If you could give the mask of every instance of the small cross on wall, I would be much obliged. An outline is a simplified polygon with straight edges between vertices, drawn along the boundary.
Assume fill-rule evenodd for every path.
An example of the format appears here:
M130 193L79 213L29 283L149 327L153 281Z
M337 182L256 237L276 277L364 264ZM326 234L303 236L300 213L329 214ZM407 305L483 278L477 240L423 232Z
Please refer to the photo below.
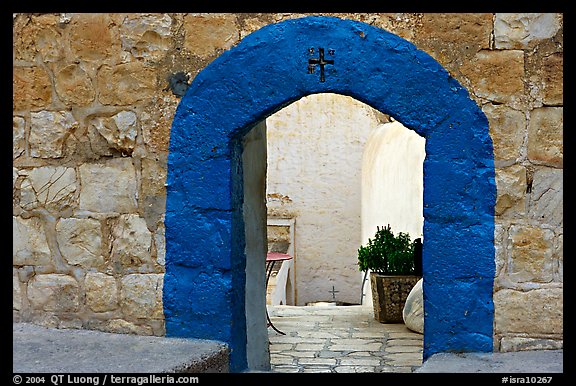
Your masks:
M335 294L339 292L340 291L335 290L335 286L332 286L332 290L328 291L332 294L333 300L336 300Z
M329 64L332 65L334 64L334 60L330 59L325 59L324 48L319 48L319 58L310 58L308 61L308 73L310 74L314 73L316 64L320 66L320 82L325 82L325 65ZM315 50L313 47L308 50L311 55L314 55ZM328 55L333 56L334 54L334 49L328 50Z

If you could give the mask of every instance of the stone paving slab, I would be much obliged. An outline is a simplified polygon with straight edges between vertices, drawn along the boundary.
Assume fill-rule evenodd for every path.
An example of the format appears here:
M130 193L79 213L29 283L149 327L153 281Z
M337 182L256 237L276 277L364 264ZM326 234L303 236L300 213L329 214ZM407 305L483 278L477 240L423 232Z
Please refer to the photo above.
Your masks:
M227 345L217 341L117 334L88 330L46 328L28 323L13 323L13 373L199 373L216 372L227 373L229 358Z
M273 324L287 335L280 335L271 328L269 332L272 372L287 373L345 373L412 372L422 364L422 354L423 336L410 330L403 324L383 324L375 320L372 307L362 306L269 306L268 311Z

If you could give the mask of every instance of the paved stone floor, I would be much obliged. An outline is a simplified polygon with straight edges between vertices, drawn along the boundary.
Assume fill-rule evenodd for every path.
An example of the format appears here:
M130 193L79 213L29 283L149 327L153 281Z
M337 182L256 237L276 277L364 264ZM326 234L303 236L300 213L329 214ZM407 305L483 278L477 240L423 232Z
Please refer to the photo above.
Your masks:
M287 335L281 335L269 326L270 351L272 371L286 373L340 373L395 372L412 373L422 365L422 355L423 335L411 331L402 324L382 324L375 320L372 307L362 306L336 306L332 305L295 307L297 306L268 306L270 318L275 327Z

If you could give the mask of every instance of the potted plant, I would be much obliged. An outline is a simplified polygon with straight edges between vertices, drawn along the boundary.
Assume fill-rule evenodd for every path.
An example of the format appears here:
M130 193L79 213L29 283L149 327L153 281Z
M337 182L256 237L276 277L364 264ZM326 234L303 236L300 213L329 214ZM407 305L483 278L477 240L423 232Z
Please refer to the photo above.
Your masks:
M380 323L403 323L403 310L406 299L411 290L421 277L421 240L417 239L412 242L409 234L400 232L395 236L389 224L385 227L378 227L374 237L368 239L368 243L358 249L358 263L360 271L370 272L370 279L375 317Z

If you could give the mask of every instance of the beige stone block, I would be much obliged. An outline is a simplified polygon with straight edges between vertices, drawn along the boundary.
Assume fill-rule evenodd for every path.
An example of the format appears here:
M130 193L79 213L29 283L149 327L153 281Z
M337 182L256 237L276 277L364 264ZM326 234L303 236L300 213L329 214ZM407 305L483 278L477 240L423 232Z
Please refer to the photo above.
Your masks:
M106 332L121 334L125 334L142 335L146 336L153 335L153 327L146 325L138 325L127 321L122 319L111 319L113 320L101 321L97 321L93 320L88 322L88 328Z
M494 40L495 48L500 49L521 49L532 48L540 42L547 39L554 37L561 27L558 15L554 13L496 13L494 23Z
M117 222L111 229L112 240L111 259L117 270L128 270L137 268L143 265L153 265L151 253L152 234L148 229L145 220L137 215L131 214L120 216Z
M87 272L85 280L86 303L91 310L95 312L101 312L112 311L118 307L118 292L115 278L106 274L95 272Z
M163 283L163 274L131 274L122 278L121 283L121 305L124 315L131 317L149 319L163 319L162 295Z
M553 288L549 289L537 289L524 292L507 289L498 290L494 295L495 323L495 333L552 334L562 334L563 330L563 290L560 288Z
M29 142L31 156L37 158L60 158L64 156L64 143L70 133L79 125L69 111L41 111L39 112L31 113L31 125Z
M79 64L71 64L60 69L55 75L55 89L57 94L62 102L68 105L77 105L82 106L87 105L93 101L95 97L95 89L91 79Z
M157 75L154 69L139 62L130 62L113 66L103 65L99 70L97 76L97 85L99 92L99 101L105 105L129 105L150 102L155 90L157 82Z
M563 85L564 81L563 74L563 52L558 53L554 53L546 56L542 59L541 72L542 83L541 94L543 103L547 105L563 105Z
M20 205L27 210L34 208L41 207L58 211L75 204L75 193L77 190L77 185L75 169L57 166L45 166L32 169L23 181L21 185L21 198Z
M51 252L48 245L44 228L42 221L38 218L34 217L27 219L23 219L19 217L13 217L13 265L17 266L30 265L47 265L51 263Z
M495 170L496 174L497 198L495 209L495 214L498 216L505 214L513 216L523 215L525 214L527 182L526 169L520 165L513 165L505 168L498 168Z
M25 141L25 126L26 122L24 118L19 116L13 116L13 159L15 159L24 153L26 144Z
M80 199L80 209L101 213L117 212L118 213L128 213L134 211L137 206L136 196L137 194L137 186L135 169L130 158L115 158L107 161L103 164L83 164L79 167L81 184Z
M95 117L90 122L91 127L102 136L110 147L118 150L125 154L132 154L133 151L136 144L137 128L137 117L135 113L131 111L122 111L110 117Z
M509 230L508 253L510 259L508 263L508 275L513 281L520 282L548 282L552 281L554 268L553 253L554 233L550 230L528 225L512 225Z
M563 349L563 340L546 339L538 338L510 337L502 337L500 344L500 352L515 352L529 350L559 350Z
M112 60L119 54L120 48L120 42L118 28L109 14L103 13L75 13L72 18L69 25L69 39L70 49L74 57L87 61L93 61Z
M230 13L226 13L216 14L189 14L184 17L184 28L185 32L184 43L184 47L192 53L204 59L214 56L218 50L226 50L233 46L240 38L240 32L236 22L236 18L234 14Z
M421 28L418 35L419 39L436 41L440 42L444 45L449 44L453 44L464 45L476 51L489 48L490 37L492 30L492 14L488 13L424 13L420 21Z
M28 285L27 293L30 304L33 309L51 312L74 312L79 310L79 287L78 283L73 277L62 274L46 274L44 275L37 275L32 278Z
M493 143L495 160L513 161L518 159L521 155L520 151L527 131L526 118L523 112L512 109L505 105L501 105L485 104L482 109L489 121L490 133Z
M72 265L76 265L87 268L93 267L96 268L101 267L104 263L104 259L102 255L102 235L100 221L92 219L62 218L57 222L56 227L57 238L61 254L68 263Z
M143 59L156 62L163 59L172 45L171 34L172 18L166 14L128 14L120 26L120 34L123 50L131 53L134 58L139 59Z
M563 226L563 211L564 207L563 202L563 170L552 168L539 168L534 171L530 198L529 217L545 224L549 224L555 226Z
M519 103L524 93L524 52L517 50L505 50L499 51L481 50L469 61L465 62L460 69L462 73L469 81L471 86L471 90L476 96L500 103Z
M48 73L42 67L13 67L13 111L42 108L47 106L51 103L52 93L52 88L50 79Z
M63 55L63 42L57 28L58 16L54 14L40 14L28 15L22 14L14 20L13 27L13 36L14 58L18 60L33 62L38 52L40 53L43 61L48 62L53 62L59 60Z
M21 286L17 270L13 268L13 310L20 310L22 307L22 300L21 296L22 296Z
M563 166L563 107L543 107L532 110L528 127L528 138L527 153L529 160L535 163L559 167Z
M142 158L142 175L140 197L141 206L144 211L144 217L151 228L156 226L165 212L166 196L166 189L165 185L167 172L164 160L146 158Z

